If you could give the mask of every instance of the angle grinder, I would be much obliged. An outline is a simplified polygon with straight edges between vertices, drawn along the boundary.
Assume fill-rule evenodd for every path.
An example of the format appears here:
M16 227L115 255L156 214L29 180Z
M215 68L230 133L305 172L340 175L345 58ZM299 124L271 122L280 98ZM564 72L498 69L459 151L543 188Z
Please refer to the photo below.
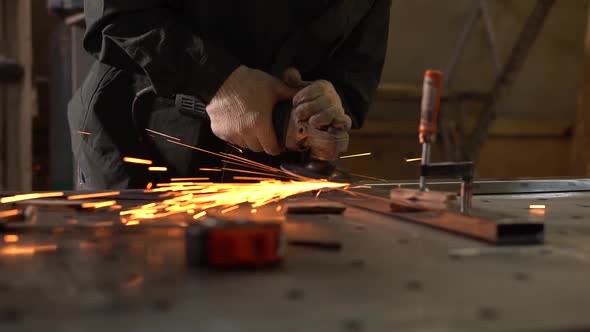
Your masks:
M279 136L279 141L284 143L284 145L287 149L295 151L308 151L308 157L305 162L297 164L293 163L284 163L281 167L282 170L293 175L316 179L329 179L335 181L348 181L347 174L338 170L335 163L342 154L347 151L349 142L349 135L347 131L342 129L331 126L326 126L322 128L316 128L307 121L301 121L297 119L292 111L292 107L290 104L283 110L277 110L282 114L288 114L288 118L284 122L287 124L284 130L284 136ZM303 80L298 70L294 68L288 68L283 74L283 81L289 86L293 88L304 88L313 82ZM278 129L276 134L279 135Z
M302 152L306 154L301 163L282 163L281 169L290 174L299 177L315 179L328 179L334 181L347 181L349 177L346 173L338 170L336 166L336 162L342 154L347 151L349 143L349 136L348 131L331 126L316 128L307 121L300 121L296 119L291 102L282 102L277 104L273 110L273 123L278 142L288 150ZM189 116L197 116L201 118L209 118L203 103L193 96L183 95L176 95L176 108L182 113ZM312 82L303 81L298 71L292 67L284 71L283 81L292 88L303 88Z
M336 162L343 153L347 151L349 142L349 133L345 130L329 126L321 128L315 128L306 121L298 121L292 111L293 107L291 102L279 102L273 110L273 124L279 144L289 150L303 152L304 156L299 163L283 163L280 168L286 172L297 177L316 179L326 179L334 181L347 181L348 177L346 173L339 171L336 166ZM206 105L195 96L178 94L175 98L175 108L184 115L196 118L209 120ZM138 135L142 141L146 142L145 134L140 125L146 114L139 113L146 109L145 104L149 104L150 100L158 96L152 86L137 92L133 105L132 115ZM302 88L312 83L310 82L302 81L299 72L295 69L291 68L286 70L283 79L288 86L295 88Z

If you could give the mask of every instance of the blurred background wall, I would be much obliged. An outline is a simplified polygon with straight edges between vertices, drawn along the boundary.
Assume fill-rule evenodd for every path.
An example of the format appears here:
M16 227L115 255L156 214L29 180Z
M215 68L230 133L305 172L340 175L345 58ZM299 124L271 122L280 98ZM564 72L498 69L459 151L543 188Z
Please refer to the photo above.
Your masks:
M588 16L588 2L584 0L555 1L521 71L516 77L515 84L499 99L495 108L499 115L482 150L478 165L479 177L517 177L589 175L572 163L573 129L576 122L576 108L580 82L582 78L582 62L584 55L584 40ZM438 1L433 0L395 0L392 5L388 55L381 83L421 84L423 71L427 69L446 70L456 49L457 43L477 1L467 0ZM416 175L416 165L404 163L404 157L418 157L420 149L416 137L419 108L419 102L377 102L372 110L365 128L353 134L351 152L373 152L373 158L347 160L348 165L358 172L389 178L404 178ZM479 18L468 38L458 63L450 89L461 90L489 91L494 81L494 70L486 37L484 21ZM505 63L527 18L536 2L535 0L490 0L485 2L492 22L499 61ZM467 124L479 111L477 104L461 103L443 104L442 111L445 115L460 114Z

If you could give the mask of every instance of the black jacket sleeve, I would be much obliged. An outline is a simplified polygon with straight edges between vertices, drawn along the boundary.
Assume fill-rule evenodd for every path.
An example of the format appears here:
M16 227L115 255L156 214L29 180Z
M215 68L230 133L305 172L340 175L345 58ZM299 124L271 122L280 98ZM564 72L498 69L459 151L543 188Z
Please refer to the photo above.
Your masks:
M321 67L321 77L329 81L334 85L342 100L345 111L352 118L353 128L360 128L364 122L369 107L374 97L380 80L385 59L388 41L389 23L391 0L375 0L371 9L355 28L329 61Z
M208 103L227 77L239 64L238 60L204 39L193 31L183 15L183 1L179 0L85 0L85 11L87 28L83 47L101 62L120 69L146 75L159 95L187 94L197 96Z

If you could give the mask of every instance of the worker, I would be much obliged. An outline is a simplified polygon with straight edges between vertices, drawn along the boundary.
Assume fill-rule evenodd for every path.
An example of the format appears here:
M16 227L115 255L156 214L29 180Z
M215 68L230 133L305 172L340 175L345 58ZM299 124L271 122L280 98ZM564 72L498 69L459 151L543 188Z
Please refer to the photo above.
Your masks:
M221 166L221 158L185 146L193 146L210 151L241 150L245 153L269 156L271 161L281 160L284 148L277 139L272 120L273 109L278 102L291 102L294 115L318 128L329 125L347 130L361 127L380 79L387 45L390 0L254 0L240 1L218 0L87 0L84 7L87 26L83 46L96 60L83 84L67 106L74 156L79 169L79 189L118 189L143 187L153 175L148 173L145 166L123 162L124 157L135 157L153 160L155 166L166 166L169 173L179 177L201 175L201 170ZM146 140L142 140L131 112L134 99L138 91L151 86L158 97L150 103L149 119L146 128L152 129ZM205 105L209 120L187 116L176 111L172 97L179 94L195 96ZM302 79L311 83L304 87L295 87L284 82L282 76L287 68L296 68Z

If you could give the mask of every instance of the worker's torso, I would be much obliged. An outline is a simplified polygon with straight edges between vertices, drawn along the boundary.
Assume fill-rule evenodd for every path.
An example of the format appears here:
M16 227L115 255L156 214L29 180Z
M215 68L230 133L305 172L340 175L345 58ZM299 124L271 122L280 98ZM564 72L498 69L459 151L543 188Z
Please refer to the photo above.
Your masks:
M316 69L321 67L322 62L328 61L338 47L372 6L373 0L185 0L169 0L170 8L178 12L196 33L217 47L225 50L245 65L277 75L284 69L291 66L298 68L308 80L321 78ZM146 76L97 63L72 101L68 110L74 151L79 163L93 169L94 175L102 187L122 187L129 183L125 176L133 171L121 162L123 156L151 157L142 153L143 144L138 141L131 118L131 105L136 92L150 84ZM210 131L206 123L189 123L195 119L177 119L173 105L160 110L168 110L172 118L159 120L157 124L164 128L167 123L176 123L176 127L165 131L176 136L183 136L182 130L188 136L204 136L196 133ZM75 133L80 130L91 132L92 136L80 136ZM187 142L195 145L210 144L199 138L199 142ZM187 160L189 156L174 156L178 160ZM175 168L191 169L188 165L182 164ZM185 170L176 175L190 176ZM184 149L181 153L190 154L192 150ZM179 123L185 128L179 130Z
M324 13L333 5L336 0L273 0L245 0L241 1L229 0L210 0L206 1L185 1L184 11L188 21L192 23L194 31L219 47L223 48L236 57L245 65L269 71L272 64L285 41L291 37L298 30ZM330 28L329 22L325 27Z

